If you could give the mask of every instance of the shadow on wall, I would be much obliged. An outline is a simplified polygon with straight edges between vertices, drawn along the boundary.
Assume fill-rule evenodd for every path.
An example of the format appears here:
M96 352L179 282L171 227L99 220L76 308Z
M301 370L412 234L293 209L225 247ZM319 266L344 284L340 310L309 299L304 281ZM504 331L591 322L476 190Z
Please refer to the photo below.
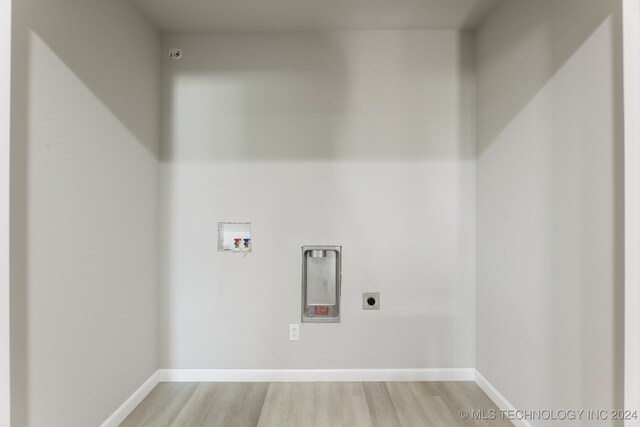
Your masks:
M475 95L473 34L448 31L357 31L353 32L206 33L165 34L163 44L163 138L161 150L160 365L164 368L193 368L354 367L363 359L378 367L473 366L473 267ZM339 327L306 328L313 334L301 342L296 353L281 333L281 326L300 320L300 245L307 243L342 244L348 252L344 273L343 301L348 308ZM424 299L447 309L443 316L433 316L433 307L420 306L412 322L406 312L383 310L385 332L398 322L405 322L404 335L392 334L395 341L387 346L405 350L403 358L388 360L388 351L363 352L377 342L366 342L360 331L370 326L361 309L360 294L368 288L385 293L388 307L408 307ZM212 222L229 218L248 219L256 229L255 250L243 264L215 253L211 238L216 232ZM343 349L328 363L312 346L320 342L328 348ZM165 52L178 47L184 52L180 60L172 60ZM260 324L261 332L243 327L245 322ZM409 249L408 235L416 242L430 242ZM420 344L411 349L410 336L419 336ZM274 345L255 347L265 339Z
M482 51L481 61L485 67L483 71L487 75L492 74L501 75L500 79L485 79L482 86L478 87L478 108L484 112L483 120L478 126L477 151L480 156L530 102L542 88L549 83L566 62L572 57L597 29L602 23L611 18L612 0L566 0L556 1L552 0L534 1L506 1L488 17L489 24L493 27L492 31L496 36L488 35L491 46ZM527 19L512 19L515 13Z
M132 241L147 231L144 225L137 230L128 229L128 215L138 216L140 205L130 202L138 199L142 205L155 196L140 191L147 179L155 176L159 147L159 77L132 72L159 61L159 48L141 51L140 44L159 47L158 41L128 1L58 1L27 0L14 3L12 21L11 232L11 289L12 425L22 426L47 424L92 425L105 419L130 392L128 382L138 384L148 377L147 373L136 373L116 387L109 383L102 392L95 387L118 378L95 382L85 387L76 383L76 390L56 396L43 396L47 387L61 387L60 376L69 374L67 386L83 375L87 382L100 376L94 365L93 372L83 371L83 364L75 364L79 354L91 358L109 342L124 335L104 321L104 312L117 294L131 282L148 283L148 277L134 275L121 281L113 278L131 271L132 257L125 259L111 250L126 229ZM70 420L65 401L76 392L95 397ZM132 348L118 355L102 352L109 363L125 365L122 358L141 359ZM140 173L140 182L126 182L133 169ZM121 299L117 306L124 311L129 311L129 303ZM150 94L157 95L157 102L150 103ZM101 257L103 268L92 263ZM69 345L69 336L76 337L76 343ZM110 237L102 233L108 229L114 232ZM104 308L85 314L102 304ZM132 27L137 39L132 42Z
M165 36L164 52L174 47L184 50L181 60L164 59L162 160L200 162L246 160L317 160L340 159L365 160L410 160L473 157L474 109L473 42L470 34L450 32L416 32L341 32L172 34Z
M160 65L159 49L144 51L137 49L131 40L134 36L140 44L157 45L157 35L149 30L150 26L141 25L145 20L140 13L127 2L119 1L106 2L94 1L64 1L28 0L22 7L26 26L42 40L75 75L137 139L153 156L157 158L159 135L157 117L160 109L158 96L157 108L149 109L149 93L158 93L159 83L155 77L132 72L137 69L145 68L150 62ZM61 106L72 99L60 99ZM20 72L29 74L28 67ZM18 35L22 39L28 35Z
M479 370L492 365L497 387L516 405L543 407L565 407L577 404L586 409L603 405L622 408L623 396L623 176L621 16L619 0L548 0L503 2L479 30L478 154L479 222L479 269L479 301L490 291L504 299L498 312L503 313L510 307L519 314L510 327L495 326L505 334L520 333L520 348L514 343L499 355L513 360L516 355L529 369L524 373L521 366L510 371L508 360L489 362L486 355L479 355ZM504 379L510 373L529 385L525 390ZM495 319L501 315L480 313L478 317ZM478 331L479 344L484 339Z

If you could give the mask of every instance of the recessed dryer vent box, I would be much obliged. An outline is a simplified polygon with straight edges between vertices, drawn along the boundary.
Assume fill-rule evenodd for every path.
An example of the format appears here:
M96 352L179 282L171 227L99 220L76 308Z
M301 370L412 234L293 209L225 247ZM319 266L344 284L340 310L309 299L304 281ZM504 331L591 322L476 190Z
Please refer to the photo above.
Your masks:
M340 323L341 271L341 246L302 246L302 323Z
M253 244L251 236L251 223L242 223L220 222L218 228L218 250L228 252L251 252Z

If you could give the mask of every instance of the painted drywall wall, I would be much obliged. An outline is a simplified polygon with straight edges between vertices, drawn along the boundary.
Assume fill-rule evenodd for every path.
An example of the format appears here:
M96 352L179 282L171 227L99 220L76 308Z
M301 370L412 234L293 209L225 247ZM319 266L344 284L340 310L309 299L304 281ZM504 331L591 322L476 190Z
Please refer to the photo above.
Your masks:
M160 359L161 368L429 368L474 366L474 134L475 104L473 35L451 31L367 31L363 32L197 33L164 35L164 53L171 48L183 49L180 61L165 56L163 67L163 140L161 152ZM340 324L303 324L298 342L288 342L288 324L300 322L301 246L307 244L343 245L342 320ZM218 221L251 221L254 252L246 256L217 252ZM362 292L381 292L381 311L362 311Z
M26 0L14 3L13 35L11 232L12 326L12 426L98 426L157 369L157 200L160 76L159 35L127 0L101 1L68 0L64 1Z
M637 119L640 115L640 3L634 0L623 0L624 67L625 163L625 326L625 377L624 408L633 408L640 400L640 248L640 123ZM640 419L626 421L625 427L640 427Z
M11 53L11 0L0 0L0 427L10 427L10 300L10 268L9 264L10 252L9 234L10 154L10 90L11 82L10 75Z
M619 0L543 0L503 2L488 18L477 32L478 104L477 179L477 368L514 406L525 409L557 408L622 409L623 363L623 143L620 5Z

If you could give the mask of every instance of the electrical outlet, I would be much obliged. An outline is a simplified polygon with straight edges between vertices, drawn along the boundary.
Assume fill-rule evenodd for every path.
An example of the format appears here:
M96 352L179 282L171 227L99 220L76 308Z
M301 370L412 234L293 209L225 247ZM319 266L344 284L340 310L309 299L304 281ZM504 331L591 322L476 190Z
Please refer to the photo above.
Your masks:
M366 310L380 310L380 293L363 293L363 309Z
M289 340L292 341L298 341L300 336L299 333L299 324L290 324L289 327Z

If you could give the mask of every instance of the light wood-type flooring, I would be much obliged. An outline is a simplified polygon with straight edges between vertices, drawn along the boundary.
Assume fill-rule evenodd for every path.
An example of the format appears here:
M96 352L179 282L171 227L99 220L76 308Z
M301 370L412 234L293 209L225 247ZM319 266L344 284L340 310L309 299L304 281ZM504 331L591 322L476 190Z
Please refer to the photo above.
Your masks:
M289 383L276 382L272 383L159 383L120 426L127 427L151 426L156 427L201 427L210 426L251 427L257 426L282 427L288 426L347 427L370 426L390 427L399 426L405 427L432 426L436 427L459 426L512 426L510 422L502 420L497 407L474 382L311 382ZM484 415L484 420L462 420L460 410L467 410L469 414ZM497 420L489 420L492 409L497 415Z

